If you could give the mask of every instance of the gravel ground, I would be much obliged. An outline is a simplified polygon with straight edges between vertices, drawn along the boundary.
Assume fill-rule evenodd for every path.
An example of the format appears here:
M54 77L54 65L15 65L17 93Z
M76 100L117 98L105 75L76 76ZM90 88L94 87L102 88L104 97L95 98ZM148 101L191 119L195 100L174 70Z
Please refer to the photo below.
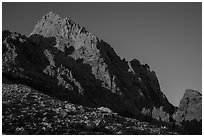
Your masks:
M2 104L3 108L2 113L2 124L3 134L10 134L8 135L17 134L49 134L53 135L72 134L111 134L147 134L145 135L154 134L170 135L179 134L176 132L171 130L164 126L155 125L145 122L141 122L135 119L130 118L122 117L112 112L107 108L103 107L99 108L90 108L83 106L73 104L53 98L40 92L23 85L13 84L2 84Z

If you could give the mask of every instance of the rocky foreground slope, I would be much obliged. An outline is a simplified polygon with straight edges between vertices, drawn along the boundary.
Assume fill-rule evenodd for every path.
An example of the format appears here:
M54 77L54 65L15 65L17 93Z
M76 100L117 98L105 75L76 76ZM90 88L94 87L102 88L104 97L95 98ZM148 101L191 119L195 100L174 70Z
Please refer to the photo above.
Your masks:
M8 135L17 134L50 134L54 135L73 134L113 134L117 135L124 134L164 134L172 134L170 135L178 134L178 132L174 130L174 131L166 126L155 124L150 124L146 122L141 122L135 119L123 117L119 116L117 113L113 113L110 109L102 107L98 108L91 108L83 106L70 103L66 101L61 101L57 99L53 98L31 88L23 85L17 84L3 84L3 94L2 92L3 98L3 115L2 128L3 134L10 134Z
M78 24L67 18L63 19L51 12L46 15L38 22L30 36L28 37L15 32L3 31L2 34L2 73L3 83L8 84L3 86L3 118L4 133L9 134L14 134L16 129L22 127L27 131L24 121L24 126L17 126L21 120L17 120L15 125L11 125L13 119L12 116L21 117L26 121L26 117L31 120L28 112L32 111L38 113L35 119L34 127L37 128L39 114L44 108L36 106L33 111L25 102L32 103L33 98L27 98L27 93L21 93L21 90L26 91L23 89L10 91L9 89L18 84L36 91L35 95L46 96L45 100L48 99L48 103L44 107L48 109L52 106L49 101L66 102L75 106L82 106L91 109L96 114L95 108L105 107L109 108L112 112L117 113L117 117L123 116L138 119L136 123L140 123L138 120L148 121L150 117L161 122L171 122L170 118L176 109L167 99L161 90L155 72L151 70L147 64L141 64L136 58L131 61L121 60L110 45L96 37ZM22 111L29 115L20 116L18 105L14 106L10 100L17 101L25 95L25 100L21 103L30 108ZM59 111L65 114L69 119L60 118L66 124L72 117L78 117L78 113L70 116L64 109ZM172 134L169 132L163 132L162 128L160 132L150 132L145 130L144 134L158 134L156 133ZM53 117L58 114L48 110L47 114ZM40 132L36 129L27 132L33 134ZM62 134L72 134L68 130ZM83 116L87 114L84 110ZM127 119L123 117L124 122ZM140 131L134 132L140 134ZM55 132L48 131L52 134ZM6 108L14 108L9 110ZM60 128L55 130L62 130ZM76 134L78 131L72 133ZM55 120L51 122L57 122ZM47 132L42 132L46 134Z

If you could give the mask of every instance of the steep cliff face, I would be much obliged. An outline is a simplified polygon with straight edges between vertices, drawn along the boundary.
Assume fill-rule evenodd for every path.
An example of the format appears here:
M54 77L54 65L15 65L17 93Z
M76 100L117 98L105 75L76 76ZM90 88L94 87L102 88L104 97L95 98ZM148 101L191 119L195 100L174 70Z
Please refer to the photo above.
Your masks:
M191 134L202 134L202 94L199 92L191 89L187 89L184 94L183 98L181 100L177 111L174 115L175 119L179 122L182 123L186 131L187 131Z
M131 61L121 60L110 45L95 36L79 25L68 18L62 19L57 15L50 12L39 21L28 38L17 33L13 33L8 31L3 31L3 62L2 66L3 72L3 77L21 83L32 86L32 87L62 100L66 100L72 103L80 104L92 107L96 107L105 106L122 115L129 116L138 116L143 108L163 107L166 112L173 113L174 109L173 105L170 104L165 96L161 91L155 72L151 71L149 66L147 64L143 65L139 61L135 59Z

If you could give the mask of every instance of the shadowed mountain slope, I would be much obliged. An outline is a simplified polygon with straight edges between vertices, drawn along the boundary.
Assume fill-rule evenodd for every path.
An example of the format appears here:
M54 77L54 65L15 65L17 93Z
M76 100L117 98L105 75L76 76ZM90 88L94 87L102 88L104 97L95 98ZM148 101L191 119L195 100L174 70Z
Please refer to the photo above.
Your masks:
M151 70L147 64L141 64L136 58L131 61L121 60L110 45L92 34L78 24L67 18L63 19L54 13L50 12L41 19L34 28L34 31L27 37L15 32L3 31L2 38L2 72L3 80L8 79L16 83L27 85L33 88L56 98L74 103L91 107L99 107L104 106L109 108L121 115L131 117L135 117L140 118L142 110L151 110L154 108L162 107L164 111L170 114L174 113L174 106L170 104L166 97L161 90L155 72Z

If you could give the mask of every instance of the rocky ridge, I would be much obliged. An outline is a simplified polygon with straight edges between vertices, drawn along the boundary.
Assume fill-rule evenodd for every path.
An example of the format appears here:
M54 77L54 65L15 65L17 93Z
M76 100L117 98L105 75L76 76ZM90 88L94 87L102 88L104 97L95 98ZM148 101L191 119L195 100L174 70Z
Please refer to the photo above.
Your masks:
M61 99L69 101L73 103L81 104L92 107L105 106L122 115L136 116L140 115L142 109L145 108L150 109L154 107L158 108L162 105L166 112L171 113L174 111L174 106L170 104L165 96L161 91L159 85L155 72L151 71L149 66L147 64L143 65L137 60L135 59L131 61L121 60L110 45L90 33L83 27L69 19L68 18L62 19L57 15L51 12L50 12L39 21L35 27L34 30L28 38L19 34L6 31L3 32L3 76L4 76L14 79L20 79L20 81Z

